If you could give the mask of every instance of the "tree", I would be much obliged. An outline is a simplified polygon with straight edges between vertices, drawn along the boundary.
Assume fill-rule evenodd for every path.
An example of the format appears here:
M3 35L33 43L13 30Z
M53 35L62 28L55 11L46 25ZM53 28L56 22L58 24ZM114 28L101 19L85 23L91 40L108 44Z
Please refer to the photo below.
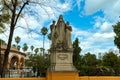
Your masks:
M45 74L50 64L50 61L49 56L47 53L45 56L47 58L42 57L44 56L38 55L37 54L35 55L30 55L29 59L27 60L26 61L26 66L28 67L32 67L34 72L38 71L37 72L37 76L45 76ZM37 69L36 70L36 68L37 68Z
M102 61L104 66L109 67L107 68L112 68L115 72L116 74L114 75L118 75L118 72L116 71L120 71L119 69L120 65L118 64L120 64L119 57L113 52L109 52L107 53L103 56L103 57Z
M6 48L4 57L5 57L3 66L2 67L1 77L5 77L5 70L7 69L8 59L9 54L11 46L13 36L15 28L17 27L21 27L22 26L18 26L16 25L19 19L20 18L21 18L24 13L29 14L27 15L31 15L31 13L33 17L33 14L39 12L35 9L36 7L36 5L41 8L40 11L41 9L45 11L43 12L49 12L49 10L45 10L49 8L48 7L52 9L54 8L55 9L60 12L60 11L64 9L62 9L57 6L58 7L54 7L54 6L50 4L54 1L48 0L1 0L0 5L0 11L4 11L3 10L11 17L3 18L9 20L10 21L9 24L9 32L8 36L9 35L8 37L7 48ZM1 15L2 14L3 16L3 13L1 13L0 12L0 17ZM49 16L51 13L50 14L46 13ZM37 15L37 20L38 18L38 13ZM1 5L2 3L2 7L1 9ZM0 19L4 19L2 18L0 18ZM6 20L4 21L7 22Z
M0 39L1 46L2 45L7 45L7 44L4 40Z
M46 27L43 27L41 30L41 32L43 36L43 50L44 48L45 35L47 34L48 30ZM43 57L44 55L44 49L43 51Z
M30 46L30 48L33 54L33 52L34 46L32 46L34 45Z
M28 48L27 44L25 43L24 42L23 48L22 48L24 52L26 52Z
M21 39L18 35L16 38L15 36L15 41L17 44L17 46L20 41Z
M39 51L39 48L37 48L34 50L34 51L36 55Z
M51 33L48 34L48 39L51 40Z
M12 44L12 47L15 48L17 47L16 44Z
M89 52L83 56L84 63L88 66L91 67L89 66L93 66L97 65L97 59L95 54L92 54Z
M23 2L19 0L19 1L18 0L14 0L13 2L13 0L9 1L5 0L2 0L3 6L3 8L7 8L7 9L9 13L7 14L10 14L10 19L9 17L10 21L10 31L8 39L8 43L7 48L6 47L4 58L5 56L4 62L2 68L1 77L5 77L5 71L7 68L8 60L9 52L11 47L12 39L14 32L15 27L19 17L21 14L21 13L26 5L29 3L29 0L24 1L23 4L19 5L19 3L20 2L18 1Z
M83 75L90 76L94 76L96 73L96 66L98 63L97 64L98 61L95 54L92 54L89 52L83 56L81 62L81 67L80 72L81 70L80 74Z
M120 53L120 22L117 23L117 24L113 26L113 30L115 34L116 34L114 38L114 42L117 47L119 50Z
M80 53L82 49L79 47L79 39L77 37L73 43L73 62L74 66L78 69L78 68L80 64Z
M1 65L3 65L2 60L3 62L3 57L1 51L1 45L6 45L6 42L4 40L0 39L0 73L2 72L2 66Z
M21 46L17 44L20 42L21 38L18 36L16 37L15 38L15 42L17 43L16 48L16 49L20 50Z
M109 52L104 55L102 60L104 61L102 61L104 66L107 66L113 68L117 66L118 66L118 59L117 55L112 52Z
M8 24L10 21L10 15L8 11L6 10L8 10L7 7L4 6L3 1L1 1L0 4L0 33L4 33L6 30L5 24Z
M10 16L6 10L4 8L2 2L0 2L0 34L4 33L6 30L5 24L9 23L10 19L9 20ZM4 40L0 39L0 75L2 78L2 74L3 70L2 71L3 66L1 65L3 65L2 60L3 62L2 58L3 60L1 52L1 45L6 45L6 42Z
M21 51L20 50L21 46L19 44L17 47L17 50Z
M41 55L44 49L41 47L40 50L41 54L40 52Z

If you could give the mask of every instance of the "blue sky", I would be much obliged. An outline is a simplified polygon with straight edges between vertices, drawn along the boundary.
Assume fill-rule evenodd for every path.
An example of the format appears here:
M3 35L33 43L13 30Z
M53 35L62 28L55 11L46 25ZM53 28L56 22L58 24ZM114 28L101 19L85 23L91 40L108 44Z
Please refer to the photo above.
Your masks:
M69 21L73 29L72 34L72 41L74 41L76 37L78 37L80 42L80 44L79 44L82 49L81 55L82 54L86 54L84 53L90 52L94 54L98 54L100 52L104 53L112 49L116 51L117 49L113 41L114 41L114 37L115 35L113 31L112 25L117 24L115 23L119 21L120 8L119 10L120 4L120 0L49 0L49 2L47 2L48 0L44 3L48 3L47 4L46 6L42 5L42 7L38 5L32 7L26 6L31 10L34 12L31 14L27 13L23 13L25 14L23 18L20 18L17 25L23 26L26 29L18 28L15 31L14 37L16 36L20 36L21 38L20 46L21 44L22 46L25 42L26 43L30 46L33 45L37 48L38 46L38 48L42 47L42 37L39 33L41 28L44 26L46 26L49 30L49 27L52 22L52 20L56 20L57 21L60 14L62 14L65 21ZM7 41L9 30L4 34L0 35L3 39ZM50 46L50 41L46 38L45 45L45 47L47 50ZM28 28L33 30L33 32L30 32L29 34ZM13 40L13 45L15 42L13 38Z

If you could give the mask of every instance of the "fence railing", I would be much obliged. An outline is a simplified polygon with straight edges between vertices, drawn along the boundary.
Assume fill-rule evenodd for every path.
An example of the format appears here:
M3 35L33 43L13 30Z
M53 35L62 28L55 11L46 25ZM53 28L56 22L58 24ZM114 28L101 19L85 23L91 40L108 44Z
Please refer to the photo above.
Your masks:
M26 78L31 77L45 77L46 76L46 72L41 72L41 71L36 69L36 70L35 72L33 68L25 68L23 69L12 69L6 70L5 74L6 72L5 77L8 78L22 78L20 77L24 78L28 77ZM120 68L108 69L110 68L92 68L88 67L90 68L81 68L78 73L80 77L81 76L120 76Z
M33 72L32 68L26 68L22 69L9 69L5 71L5 77L8 78L15 78L28 77L37 77L38 75L37 76L37 71L35 72Z

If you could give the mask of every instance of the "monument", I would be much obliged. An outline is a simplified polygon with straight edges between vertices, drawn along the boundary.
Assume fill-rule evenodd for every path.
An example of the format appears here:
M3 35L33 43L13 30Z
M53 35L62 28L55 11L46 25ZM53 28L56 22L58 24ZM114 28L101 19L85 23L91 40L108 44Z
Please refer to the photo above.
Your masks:
M73 58L72 60L73 51L71 38L71 34L72 28L69 24L69 22L67 22L65 23L63 19L62 15L60 15L58 20L57 23L54 21L53 22L50 26L51 34L51 40L52 44L51 42L50 54L51 64L48 70L47 75L48 79L51 80L55 80L59 78L62 80L62 79L66 80L67 79L72 80L76 80L76 78L75 78L78 74L76 69L73 65Z

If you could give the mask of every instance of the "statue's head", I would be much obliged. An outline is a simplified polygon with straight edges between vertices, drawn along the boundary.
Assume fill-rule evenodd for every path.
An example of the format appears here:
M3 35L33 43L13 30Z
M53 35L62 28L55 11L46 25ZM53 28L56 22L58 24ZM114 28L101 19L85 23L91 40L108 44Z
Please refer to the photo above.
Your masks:
M63 16L61 14L59 17L59 21L62 22L63 20Z
M67 20L66 25L69 25L69 22Z
M62 15L60 15L59 18L62 18Z

